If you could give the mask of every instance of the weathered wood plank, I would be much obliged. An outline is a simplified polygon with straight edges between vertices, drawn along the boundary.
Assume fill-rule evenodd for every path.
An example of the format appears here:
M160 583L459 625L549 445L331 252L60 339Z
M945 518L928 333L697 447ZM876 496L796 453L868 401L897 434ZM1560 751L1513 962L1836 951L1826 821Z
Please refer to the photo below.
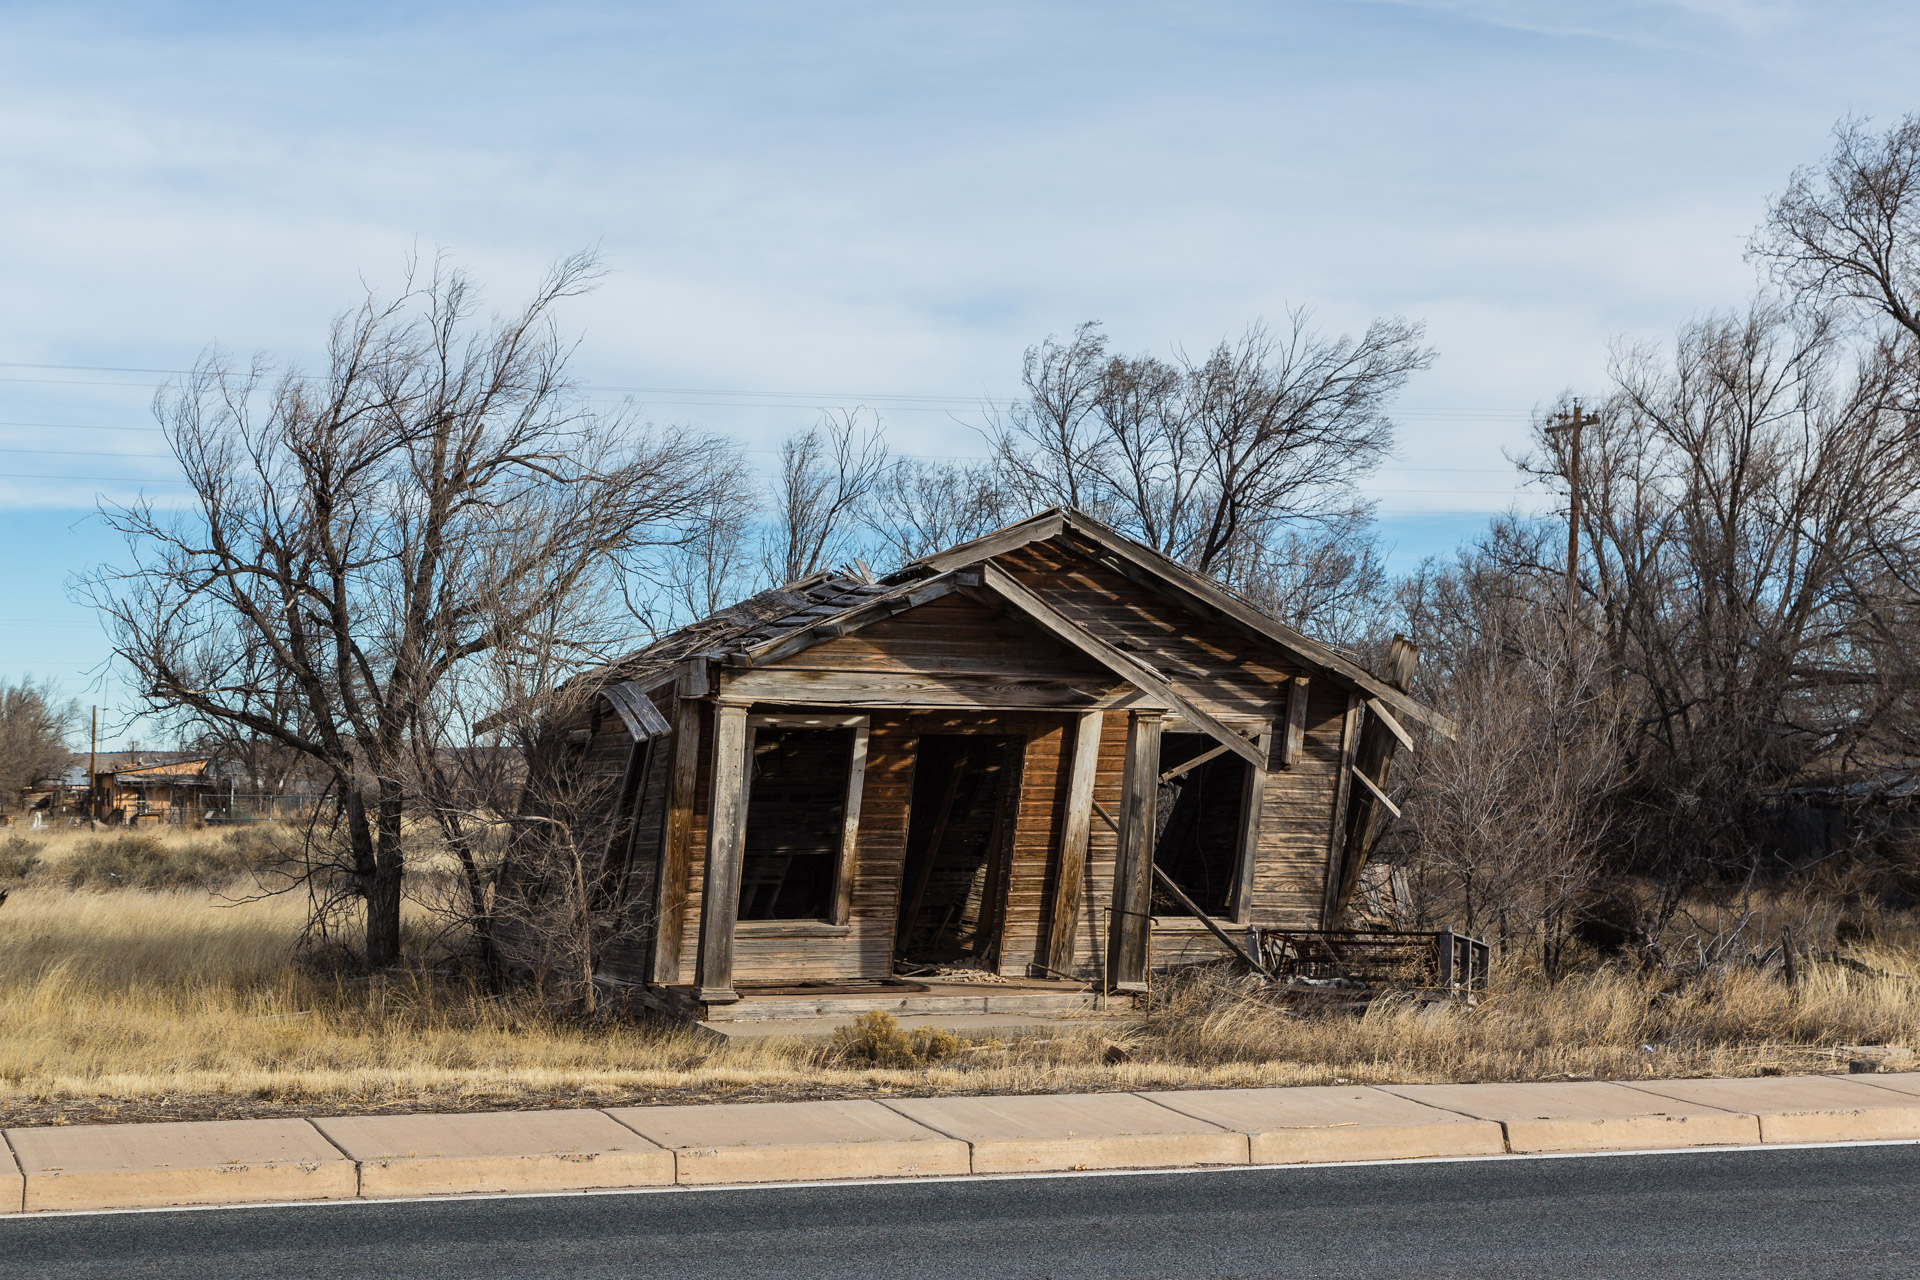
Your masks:
M1129 717L1120 822L1120 842L1116 860L1108 948L1108 976L1113 983L1142 981L1146 974L1151 918L1152 865L1156 824L1161 716L1151 712L1136 712Z
M1057 536L1063 529L1065 522L1063 514L1057 509L1052 509L1003 529L930 557L920 562L937 571L944 571L982 561L1035 541L1042 541Z
M1368 700L1368 708L1372 717L1386 728L1399 742L1402 747L1410 751L1414 749L1414 741L1409 733L1378 698Z
M746 808L745 776L748 750L747 706L743 703L722 702L715 705L712 762L712 811L710 816L696 981L700 1001L723 1004L738 999L733 989L733 957L743 855Z
M1040 709L1076 710L1154 704L1159 699L1116 680L1093 678L1068 683L1049 678L975 678L903 673L822 671L773 667L741 672L727 687L741 696L768 703L911 709L1033 710Z
M1294 677L1288 681L1286 730L1283 741L1282 766L1290 769L1300 760L1305 748L1306 727L1310 694L1309 679L1305 677Z
M835 925L846 925L851 915L853 889L857 871L857 850L868 752L869 724L863 721L854 727L854 737L844 811L841 853L837 869L831 922Z
M1068 781L1064 822L1060 840L1060 859L1052 917L1048 934L1047 966L1057 974L1072 973L1075 949L1075 929L1087 871L1095 781L1099 762L1103 717L1101 712L1086 712L1077 719Z
M1369 777L1363 769L1354 768L1353 775L1365 788L1377 803L1383 806L1396 817L1402 816L1399 807L1390 799L1385 791Z
M1249 923L1258 894L1256 878L1263 849L1262 832L1269 775L1266 769L1255 767L1248 770L1241 808L1238 875L1229 897L1229 912L1237 924ZM1263 754L1271 745L1271 734L1262 738Z
M1364 697L1356 691L1349 693L1343 724L1338 774L1328 843L1327 868L1322 909L1322 929L1337 928L1339 889L1345 874L1348 849L1348 814L1352 787L1351 782L1364 713Z
M1072 515L1065 518L1066 532L1097 544L1116 559L1142 570L1150 587L1163 584L1201 607L1329 672L1335 673L1451 739L1458 729L1453 722L1358 666L1329 647L1315 642L1252 608L1208 580L1082 516Z
M654 939L651 981L658 985L676 985L681 982L681 951L683 946L693 854L693 823L696 789L700 767L705 705L684 693L693 680L690 676L682 678L676 709L659 878L656 885Z
M1345 853L1330 915L1337 920L1342 915L1355 892L1378 831L1382 808L1399 817L1399 811L1384 791L1395 755L1402 744L1397 728L1369 714L1355 757L1354 774L1363 784L1363 793L1355 797L1354 809L1348 821L1349 831ZM1403 688L1411 684L1418 660L1418 648L1403 636L1396 636L1390 648L1387 665L1390 679Z
M1207 710L1188 699L1146 665L1072 623L998 567L989 563L982 567L983 589L1003 598L1048 633L1110 669L1135 686L1154 695L1206 733L1255 764L1264 764L1264 760L1255 759L1257 749L1237 730L1219 721Z

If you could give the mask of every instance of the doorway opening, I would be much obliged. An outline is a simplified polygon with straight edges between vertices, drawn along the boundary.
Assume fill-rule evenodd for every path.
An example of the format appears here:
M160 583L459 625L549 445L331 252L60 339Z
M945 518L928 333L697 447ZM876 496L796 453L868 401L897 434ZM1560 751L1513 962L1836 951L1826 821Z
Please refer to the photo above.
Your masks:
M1207 915L1222 917L1231 914L1233 889L1239 880L1244 842L1244 816L1250 765L1203 734L1171 733L1162 737L1160 766L1163 776L1192 760L1200 762L1162 782L1157 807L1159 834L1154 847L1154 861ZM1188 913L1156 882L1152 909L1155 915L1183 915Z
M1006 891L1006 868L1015 818L1025 737L1005 735L943 734L920 737L895 944L895 958L910 965L992 968L997 962Z

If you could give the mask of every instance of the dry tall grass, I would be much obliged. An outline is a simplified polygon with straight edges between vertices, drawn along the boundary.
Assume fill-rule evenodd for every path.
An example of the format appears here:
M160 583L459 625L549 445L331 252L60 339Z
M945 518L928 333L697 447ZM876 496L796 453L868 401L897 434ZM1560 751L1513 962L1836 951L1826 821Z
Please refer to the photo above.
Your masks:
M943 1046L939 1053L878 1052L867 1041L726 1043L617 1016L571 1022L481 990L454 968L419 967L374 979L296 956L304 903L295 895L231 904L204 890L75 889L40 877L17 881L0 913L0 1123L362 1110L535 1106L645 1101L1386 1081L1718 1074L1841 1069L1858 1044L1884 1044L1887 1066L1912 1065L1906 1047L1920 1042L1920 948L1856 943L1851 957L1875 974L1835 964L1804 965L1795 984L1736 968L1680 983L1622 965L1602 966L1549 987L1517 964L1503 972L1499 990L1471 1009L1387 997L1361 1015L1276 1008L1245 983L1208 972L1162 985L1155 1010L1063 1032ZM430 919L410 918L415 951L425 952Z

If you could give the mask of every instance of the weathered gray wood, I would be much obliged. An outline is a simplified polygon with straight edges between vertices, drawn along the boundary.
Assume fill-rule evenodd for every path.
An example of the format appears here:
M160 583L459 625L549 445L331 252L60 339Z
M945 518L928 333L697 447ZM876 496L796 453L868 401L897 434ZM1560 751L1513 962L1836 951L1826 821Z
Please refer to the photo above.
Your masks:
M863 719L855 728L844 813L841 852L836 874L831 923L844 926L850 920L856 865L860 814L867 762L869 729L867 722Z
M1415 745L1412 737L1379 699L1369 699L1368 709L1372 717L1386 728L1399 742L1404 749L1413 750Z
M927 558L919 562L937 571L944 571L982 561L1033 542L1044 541L1056 536L1063 530L1065 519L1062 510L1054 508L980 538Z
M933 579L903 585L883 595L872 596L814 626L793 631L745 651L746 665L756 667L776 663L827 641L851 634L864 626L939 598L961 587L978 585L978 574L963 572L943 575Z
M623 681L604 687L602 694L620 717L632 738L637 742L646 741L669 732L670 727L654 706L646 690L636 683Z
M1166 872L1155 864L1152 868L1153 876L1174 898L1179 905L1202 924L1236 960L1250 965L1246 952L1203 911L1193 901Z
M1302 759L1304 752L1310 690L1308 677L1295 677L1288 681L1286 723L1282 749L1282 766L1291 769Z
M1399 817L1399 810L1384 793L1394 758L1402 744L1401 739L1374 715L1368 714L1356 752L1352 770L1363 786L1354 799L1342 869L1331 913L1337 920L1358 890L1360 878L1376 839L1383 809ZM1418 649L1404 636L1395 636L1389 651L1387 666L1389 677L1402 687L1409 686L1417 667Z
M1099 750L1104 717L1101 712L1088 712L1078 716L1068 777L1065 812L1059 843L1060 855L1052 917L1048 934L1048 967L1057 974L1071 973L1076 942L1076 924L1085 882Z
M712 798L703 893L696 981L699 1001L721 1004L738 999L732 984L735 925L738 913L746 812L746 773L748 746L747 706L741 703L721 702L715 706L712 760Z
M691 673L683 673L676 708L665 816L662 835L660 872L656 886L654 936L650 980L662 986L681 983L681 961L693 858L692 835L704 704L685 694L686 689L696 683ZM706 687L703 666L697 684Z
M1364 700L1358 692L1349 693L1342 733L1342 740L1329 843L1326 881L1324 885L1321 928L1335 929L1341 905L1341 889L1347 868L1349 809L1355 758L1364 714Z
M1401 811L1382 788L1378 785L1361 769L1356 767L1352 775L1370 792L1374 800L1384 807L1396 817L1401 817Z
M1114 873L1114 889L1108 940L1108 980L1114 984L1142 982L1147 972L1158 784L1161 718L1154 712L1135 712L1129 718L1119 842Z
M1212 760L1230 749L1223 743L1163 772L1160 776L1160 782L1165 783L1194 769Z
M1229 913L1236 923L1244 925L1251 921L1256 891L1256 880L1261 843L1261 833L1269 771L1255 767L1248 770L1242 801L1240 829L1238 874L1229 898ZM1264 752L1270 747L1272 734L1262 735L1260 742Z
M1309 664L1338 675L1452 739L1458 728L1451 719L1425 706L1327 646L1314 641L1257 611L1209 580L1128 539L1075 511L1064 516L1065 531L1093 542L1114 557L1146 575L1143 585L1172 591L1244 630L1284 648Z
M1003 599L1048 633L1105 666L1175 710L1202 731L1256 765L1264 765L1256 747L1244 736L1183 696L1153 670L1064 617L996 565L982 564L983 589Z
M974 955L989 969L1000 968L1006 909L1007 886L1013 833L1020 805L1025 774L1024 759L1028 743L1023 735L1009 744L1003 763L988 846L988 863L976 928Z
M879 671L826 671L772 667L741 671L727 683L730 691L768 703L935 710L1085 710L1159 704L1159 697L1116 680L1111 683L1091 677L1083 681L1014 678L993 679Z

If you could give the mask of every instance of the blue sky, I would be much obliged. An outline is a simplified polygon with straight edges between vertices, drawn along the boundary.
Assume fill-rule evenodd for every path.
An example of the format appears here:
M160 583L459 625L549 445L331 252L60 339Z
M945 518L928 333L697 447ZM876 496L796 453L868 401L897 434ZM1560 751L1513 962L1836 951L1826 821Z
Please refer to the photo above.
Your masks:
M1737 303L1754 284L1743 241L1794 166L1818 159L1839 116L1902 114L1920 39L1911 5L1734 0L1303 2L1262 4L887 4L139 6L0 5L0 538L0 673L48 675L81 699L120 706L97 625L63 594L66 575L119 551L87 515L98 499L171 491L149 408L155 386L210 344L309 359L362 282L392 283L410 250L452 252L507 304L558 254L597 243L616 274L570 313L595 395L633 395L653 419L724 429L762 450L824 407L875 406L899 451L947 457L977 452L978 403L1013 391L1022 347L1093 318L1125 349L1200 348L1293 304L1342 329L1387 312L1423 318L1441 358L1404 396L1398 457L1371 484L1399 564L1449 547L1519 495L1503 453L1521 446L1530 412L1565 389L1598 387L1610 340L1660 340L1690 315Z

